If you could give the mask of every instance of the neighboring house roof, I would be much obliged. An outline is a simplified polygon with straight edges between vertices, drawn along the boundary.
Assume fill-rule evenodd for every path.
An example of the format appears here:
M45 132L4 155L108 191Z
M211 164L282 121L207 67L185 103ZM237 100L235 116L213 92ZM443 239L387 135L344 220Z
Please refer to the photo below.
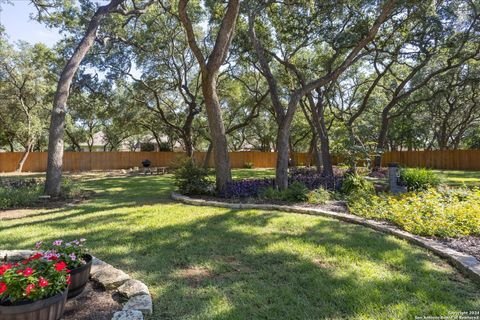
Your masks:
M93 145L94 147L98 146L102 146L102 147L107 143L104 133L100 131L100 132L95 133L93 136ZM82 147L88 147L88 143L84 142L78 144Z

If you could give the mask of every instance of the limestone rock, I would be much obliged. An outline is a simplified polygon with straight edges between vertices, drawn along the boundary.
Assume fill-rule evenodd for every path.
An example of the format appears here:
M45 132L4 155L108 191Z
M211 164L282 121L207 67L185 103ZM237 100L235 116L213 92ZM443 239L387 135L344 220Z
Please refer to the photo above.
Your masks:
M129 310L127 311L121 311L115 312L112 318L112 320L144 320L142 312L137 310Z
M148 288L145 284L140 281L130 279L132 280L128 280L124 283L117 289L118 293L125 297L129 298L140 295L148 295L150 294Z
M130 276L124 272L109 265L105 263L105 265L97 265L94 272L91 273L91 278L95 281L101 284L104 288L108 290L117 288L125 282L130 279ZM92 269L94 267L92 264Z
M125 305L124 304L123 309L124 311L133 310L138 310L142 312L144 314L151 314L152 312L152 301L150 295L139 295L133 297L129 299Z

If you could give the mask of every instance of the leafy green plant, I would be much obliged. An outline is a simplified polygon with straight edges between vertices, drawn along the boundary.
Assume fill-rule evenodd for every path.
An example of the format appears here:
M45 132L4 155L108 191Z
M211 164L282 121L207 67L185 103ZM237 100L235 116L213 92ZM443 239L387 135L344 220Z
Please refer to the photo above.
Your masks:
M360 192L360 193L373 194L375 190L373 184L364 177L356 173L351 174L346 174L344 179L342 183L341 191L345 194L349 195L350 194Z
M396 224L405 230L415 234L430 236L447 237L454 237L472 235L480 235L480 189L450 189L438 190L431 188L426 190L415 192L410 192L400 196L384 195L377 196L373 195L359 197L355 198L351 197L347 199L350 212L363 217L387 220Z
M36 185L38 186L34 186L23 188L10 188L0 187L0 209L14 208L30 206L34 204L38 201L39 196L42 195L43 190L42 186Z
M211 194L214 190L213 183L209 180L208 175L208 169L207 169L196 164L194 160L189 158L182 161L176 169L174 173L174 177L175 183L179 191L184 194L190 195Z
M309 192L307 195L307 202L311 204L324 204L328 201L331 200L331 195L329 191L322 188L318 188Z
M260 193L260 197L264 199L279 200L289 202L304 202L308 199L307 195L309 191L304 184L298 182L294 182L285 190L279 190L274 187L270 187L263 189Z
M403 168L400 172L400 179L402 183L406 186L409 191L416 191L425 190L431 187L435 187L435 186L439 185L440 181L439 177L432 171L424 168Z
M307 195L309 191L306 186L302 183L296 181L291 184L284 192L283 190L283 200L287 201L288 202L304 202L308 199Z
M252 169L254 168L254 164L251 162L245 162L244 164L244 168L248 169Z

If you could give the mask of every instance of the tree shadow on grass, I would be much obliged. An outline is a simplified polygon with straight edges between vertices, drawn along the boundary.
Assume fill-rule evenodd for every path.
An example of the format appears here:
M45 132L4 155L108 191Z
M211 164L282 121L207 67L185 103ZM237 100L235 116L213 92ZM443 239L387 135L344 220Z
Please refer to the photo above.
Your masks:
M145 282L151 290L154 300L154 319L307 319L330 318L411 318L417 315L445 315L447 311L476 310L480 307L479 287L456 273L442 261L421 249L389 236L362 227L324 218L275 212L246 211L182 206L199 212L174 223L163 219L162 213L148 223L138 220L141 215L100 212L93 207L60 219L48 219L41 222L44 226L68 230L72 233L79 229L88 240L92 253ZM38 241L27 236L24 241Z
M403 318L418 315L439 315L451 311L477 310L479 306L478 286L464 279L441 261L423 250L391 237L361 227L321 218L300 233L284 231L276 225L275 219L289 219L288 215L272 212L226 211L220 214L197 219L187 223L156 227L133 232L121 229L123 243L129 243L130 255L118 254L113 249L109 254L110 261L135 274L152 288L155 306L154 318L284 319L343 318ZM108 244L112 232L89 234L87 236Z

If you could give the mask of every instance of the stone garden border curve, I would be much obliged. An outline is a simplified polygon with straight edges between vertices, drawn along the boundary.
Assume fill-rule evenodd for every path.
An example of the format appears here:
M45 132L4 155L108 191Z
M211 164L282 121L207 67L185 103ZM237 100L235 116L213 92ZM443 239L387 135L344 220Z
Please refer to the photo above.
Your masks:
M189 205L222 207L232 209L248 209L273 210L296 213L322 216L368 227L377 231L395 236L416 245L418 245L431 251L440 257L444 258L461 272L480 284L480 262L474 257L465 253L455 250L435 240L412 234L388 224L378 221L363 218L352 214L329 211L317 208L310 208L292 205L261 204L241 203L232 203L217 201L191 198L187 196L172 192L171 197L175 200Z
M126 273L93 256L90 279L100 284L106 290L112 290L112 293L117 293L128 299L122 309L113 314L112 320L143 320L145 315L152 314L152 301L150 293L147 286L138 280L133 279ZM7 256L8 260L20 260L25 259L35 253L35 251L29 250L0 250L0 260Z

